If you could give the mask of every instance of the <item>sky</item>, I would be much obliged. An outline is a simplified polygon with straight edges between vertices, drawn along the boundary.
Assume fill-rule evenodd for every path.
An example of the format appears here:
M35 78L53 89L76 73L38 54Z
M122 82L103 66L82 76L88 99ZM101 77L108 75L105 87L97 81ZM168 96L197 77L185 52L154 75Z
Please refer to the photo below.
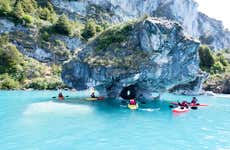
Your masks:
M230 0L195 0L199 5L199 11L203 12L204 13L210 17L214 18L223 22L225 28L226 28L230 29Z

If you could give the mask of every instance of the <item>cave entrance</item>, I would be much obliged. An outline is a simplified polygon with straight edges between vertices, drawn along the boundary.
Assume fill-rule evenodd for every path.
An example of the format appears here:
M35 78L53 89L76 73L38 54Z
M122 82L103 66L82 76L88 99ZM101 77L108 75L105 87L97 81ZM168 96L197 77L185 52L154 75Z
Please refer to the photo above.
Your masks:
M122 99L127 99L127 100L136 98L137 87L134 85L129 85L131 86L123 87L123 88L120 94L120 97L124 98Z

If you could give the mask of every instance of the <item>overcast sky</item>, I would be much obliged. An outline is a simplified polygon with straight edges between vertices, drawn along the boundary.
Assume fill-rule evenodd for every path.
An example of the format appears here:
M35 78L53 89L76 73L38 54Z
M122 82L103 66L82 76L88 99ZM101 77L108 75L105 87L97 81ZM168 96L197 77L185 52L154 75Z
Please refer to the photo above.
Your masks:
M199 10L204 13L210 17L217 19L222 21L225 27L226 28L230 29L230 0L195 0L199 5Z

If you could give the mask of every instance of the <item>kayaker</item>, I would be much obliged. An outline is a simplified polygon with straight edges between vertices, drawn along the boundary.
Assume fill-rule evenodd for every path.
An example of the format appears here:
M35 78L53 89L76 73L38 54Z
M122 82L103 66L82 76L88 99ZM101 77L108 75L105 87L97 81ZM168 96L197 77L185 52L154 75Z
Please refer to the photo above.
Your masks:
M92 92L91 96L90 94L91 98L96 98L95 93L96 92Z
M62 92L59 92L58 97L59 100L64 100L64 96L63 96Z
M136 105L136 101L134 99L130 99L129 104L132 105Z
M179 106L188 108L189 107L189 103L186 101L182 101L182 103L178 102L178 104Z
M191 104L194 104L192 105L197 104L198 101L196 97L193 97L192 102L191 100Z

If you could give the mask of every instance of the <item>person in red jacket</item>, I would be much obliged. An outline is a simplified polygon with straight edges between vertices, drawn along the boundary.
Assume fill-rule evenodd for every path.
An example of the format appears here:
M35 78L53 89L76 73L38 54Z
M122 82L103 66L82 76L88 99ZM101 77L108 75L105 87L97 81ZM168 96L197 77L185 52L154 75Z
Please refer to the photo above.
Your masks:
M64 100L64 97L61 91L58 95L58 99L60 100Z
M129 104L132 105L136 105L136 103L135 99L130 99Z
M184 100L184 101L181 102L183 103L178 102L178 104L179 106L188 108L189 107L189 103L188 102Z

